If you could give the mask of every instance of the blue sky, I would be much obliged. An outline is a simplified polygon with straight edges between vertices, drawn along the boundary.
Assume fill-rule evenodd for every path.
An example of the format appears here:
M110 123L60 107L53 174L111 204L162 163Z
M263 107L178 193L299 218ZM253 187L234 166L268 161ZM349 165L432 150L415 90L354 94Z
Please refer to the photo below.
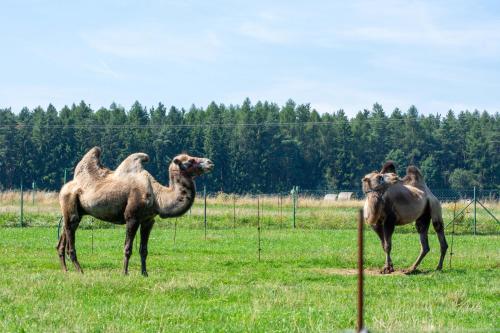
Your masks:
M52 103L58 108L83 99L93 107L108 106L114 101L128 108L137 99L146 107L162 103L187 108L192 104L205 106L212 101L227 104L240 104L246 96L253 101L267 100L282 104L290 97L299 103L309 103L320 112L332 112L342 108L350 116L378 101L389 114L396 106L405 111L412 103L424 114L446 113L448 109L500 111L500 2L493 1L178 1L1 1L0 17L1 50L0 55L0 107L11 107L17 112L24 106L33 107Z

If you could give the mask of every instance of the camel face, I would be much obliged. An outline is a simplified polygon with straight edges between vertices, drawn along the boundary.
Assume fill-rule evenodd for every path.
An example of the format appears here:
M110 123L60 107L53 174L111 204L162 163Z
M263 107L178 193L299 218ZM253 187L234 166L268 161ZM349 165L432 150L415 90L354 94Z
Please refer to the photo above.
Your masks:
M170 166L170 171L179 172L186 175L190 177L195 177L212 171L214 167L214 163L210 159L190 156L186 154L183 154L176 156Z
M378 172L372 172L368 174L362 179L362 185L363 191L364 193L368 193L381 190L384 186L385 182L385 175Z

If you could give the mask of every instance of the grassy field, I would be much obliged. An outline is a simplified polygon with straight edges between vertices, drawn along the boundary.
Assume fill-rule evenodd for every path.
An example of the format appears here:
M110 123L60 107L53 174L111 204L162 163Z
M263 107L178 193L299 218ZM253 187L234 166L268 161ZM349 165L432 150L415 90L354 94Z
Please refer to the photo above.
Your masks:
M355 229L357 212L363 205L363 201L358 200L344 201L326 201L309 197L300 197L298 201L298 207L296 211L296 226L302 229ZM214 229L255 226L257 214L257 198L249 196L243 196L234 198L230 195L220 195L216 197L209 196L207 200L207 212L209 228ZM24 225L29 226L57 226L60 216L60 210L56 192L35 192L35 204L32 204L32 196L30 192L24 192ZM290 196L282 198L281 205L279 197L263 196L259 198L261 222L262 226L270 228L289 228L293 226L293 207ZM19 226L20 198L19 192L0 192L0 227L10 227ZM191 211L184 216L178 219L178 223L189 228L203 228L203 198L197 197ZM500 234L500 224L496 223L488 213L478 205L476 214L477 222L477 232L481 234ZM471 204L454 223L457 234L471 233L473 229L473 208ZM453 216L461 211L467 206L467 202L443 203L443 217L448 229L451 233L451 223ZM485 203L486 207L496 216L500 218L500 203L495 201ZM98 228L112 228L113 225L93 220L92 226ZM156 227L164 227L169 228L176 222L171 219L160 222ZM80 228L91 228L91 219L85 216ZM399 232L415 232L414 225L399 228Z
M257 259L256 203L250 198L239 198L236 207L237 222L234 230L232 200L214 198L209 200L209 226L207 240L204 236L200 202L196 204L191 214L176 220L158 221L151 235L148 278L141 277L137 251L132 257L129 277L121 275L123 252L124 227L98 228L110 225L86 219L77 233L77 250L85 275L76 274L70 265L70 273L61 273L55 249L58 217L57 206L53 198L27 212L28 228L15 227L19 215L0 199L0 316L0 332L37 331L91 332L226 331L278 332L301 331L342 331L354 328L356 315L356 277L351 273L356 264L355 216L360 202L329 204L312 200L299 202L298 229L291 229L290 207L285 205L282 218L275 198L264 200L264 216L262 220L262 260ZM397 274L387 276L368 274L365 285L366 326L375 332L398 331L455 331L494 332L500 329L500 241L495 224L481 218L482 235L470 235L469 220L462 221L462 230L454 238L454 255L451 269L448 256L442 272L434 272L438 259L438 243L434 234L430 235L431 251L421 265L421 273L409 276ZM418 237L412 226L398 229L393 239L393 259L397 269L407 268L419 253ZM376 235L367 229L365 260L367 269L370 274L383 265L384 256ZM492 205L493 212L498 214L498 205ZM451 212L445 206L445 216Z

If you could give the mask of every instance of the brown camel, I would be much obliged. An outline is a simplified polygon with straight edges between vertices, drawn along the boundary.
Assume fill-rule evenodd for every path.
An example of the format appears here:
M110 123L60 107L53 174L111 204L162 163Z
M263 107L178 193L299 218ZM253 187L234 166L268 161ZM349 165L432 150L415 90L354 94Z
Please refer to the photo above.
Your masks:
M154 223L154 219L157 214L162 218L181 216L192 206L196 194L194 177L211 171L214 165L209 159L190 156L186 154L179 155L174 158L169 167L170 186L166 187L157 182L143 167L143 163L149 160L148 154L136 153L129 156L113 171L103 167L100 161L101 148L93 147L76 166L74 179L64 185L60 192L59 197L64 223L64 229L60 237L57 249L63 271L67 271L65 252L67 252L77 271L83 273L77 258L75 243L75 233L81 219L86 214L108 222L126 225L126 237L124 247L124 274L128 274L128 265L133 243L136 233L140 226L140 250L142 275L147 276L146 261L148 252L147 245L150 233Z
M386 255L386 261L381 273L387 274L394 271L393 264L390 256L392 241L392 235L396 226L403 225L416 221L416 228L420 236L421 252L413 265L404 272L413 273L426 255L430 250L428 240L428 231L431 219L439 240L441 252L437 270L441 270L448 246L445 238L441 207L440 203L427 186L419 169L414 166L409 166L405 177L401 180L396 174L393 162L387 162L380 172L373 172L365 176L362 181L363 190L367 196L364 207L364 214L365 222L371 226L379 237Z

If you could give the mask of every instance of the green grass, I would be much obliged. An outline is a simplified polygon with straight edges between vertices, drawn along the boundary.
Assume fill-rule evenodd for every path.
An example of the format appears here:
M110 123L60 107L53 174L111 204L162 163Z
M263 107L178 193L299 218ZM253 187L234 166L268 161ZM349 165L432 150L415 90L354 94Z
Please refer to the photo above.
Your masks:
M141 277L139 258L136 252L132 256L129 276L122 276L124 228L120 227L94 230L82 229L77 232L77 250L85 275L76 274L71 265L69 273L61 273L56 252L56 228L0 228L0 332L37 331L137 332L180 331L238 332L341 331L354 328L356 315L356 276L334 273L340 269L353 269L356 264L356 235L354 230L308 229L283 229L271 224L268 228L264 219L262 234L262 261L257 262L257 230L252 227L216 229L215 222L211 222L207 241L199 222L190 222L187 218L179 221L174 245L172 223L160 222L153 230L150 241L149 278ZM443 272L435 272L439 250L435 235L430 235L431 251L421 265L422 275L366 276L366 326L375 332L396 331L497 331L500 327L500 238L495 235L459 235L454 238L453 267L449 268L448 256ZM394 234L393 259L397 269L408 267L419 253L418 235L406 232ZM383 265L384 255L375 234L367 229L365 263L370 270ZM92 233L95 247L92 253Z

